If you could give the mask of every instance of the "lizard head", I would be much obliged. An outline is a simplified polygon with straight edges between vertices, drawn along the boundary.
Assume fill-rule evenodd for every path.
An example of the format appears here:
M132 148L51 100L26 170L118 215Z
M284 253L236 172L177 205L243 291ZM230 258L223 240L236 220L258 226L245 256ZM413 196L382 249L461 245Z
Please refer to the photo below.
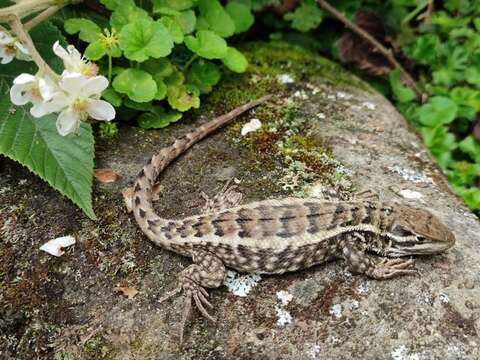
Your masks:
M455 244L455 235L433 214L429 210L412 207L407 205L398 205L395 210L395 219L390 229L384 234L390 241L390 246L383 250L387 256L394 257L414 255L426 255L444 252Z

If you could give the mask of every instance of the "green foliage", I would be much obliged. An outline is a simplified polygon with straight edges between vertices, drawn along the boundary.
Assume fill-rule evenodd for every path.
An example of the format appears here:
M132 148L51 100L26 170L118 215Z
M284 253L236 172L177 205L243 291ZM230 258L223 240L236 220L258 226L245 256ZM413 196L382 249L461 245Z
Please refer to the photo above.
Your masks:
M386 2L377 0L341 0L329 3L352 20L359 9L367 9L377 14L389 27L392 44L398 45L396 52L402 51L412 62L406 66L417 78L417 84L424 95L425 103L418 103L416 93L402 82L400 69L394 69L387 78L375 83L390 84L389 93L399 109L411 123L417 127L425 143L447 176L456 192L461 195L472 209L480 210L480 141L479 137L480 117L480 9L478 0L451 0L443 2L434 2L427 0L399 0ZM331 36L331 23L327 26L322 26L322 20L326 15L320 11L314 0L302 0L297 7L284 16L292 29L302 32L308 32L307 41L326 51L330 51L333 57L338 55L337 43L338 35ZM370 24L364 19L366 30L373 31L375 37L377 24ZM278 22L275 25L276 36L283 36L277 31L286 27ZM291 32L285 38L299 39L298 35L292 36ZM473 131L476 122L477 132Z
M79 135L70 135L64 138L58 134L55 123L55 115L49 115L39 120L32 117L27 109L23 107L13 107L8 96L2 95L0 99L0 153L18 162L46 181L54 188L77 204L90 218L95 219L95 215L92 208L91 193L94 152L94 143L90 125L82 124ZM2 82L0 93L5 94L8 89L8 83Z
M323 13L315 2L314 0L305 0L292 12L288 13L283 17L287 20L291 21L291 27L299 31L304 32L311 30L317 27L321 22L323 17Z
M95 218L92 206L91 188L93 175L94 141L90 125L82 124L79 134L63 137L58 134L55 123L56 115L49 115L41 119L36 119L31 116L27 108L12 105L8 95L9 87L13 79L21 73L36 73L37 69L33 62L19 61L14 61L9 64L0 66L0 153L22 164L76 204L91 218ZM52 53L52 44L58 39L64 46L65 42L63 35L56 26L49 22L44 22L32 30L30 34L39 52L52 68L60 72L63 67L60 59Z

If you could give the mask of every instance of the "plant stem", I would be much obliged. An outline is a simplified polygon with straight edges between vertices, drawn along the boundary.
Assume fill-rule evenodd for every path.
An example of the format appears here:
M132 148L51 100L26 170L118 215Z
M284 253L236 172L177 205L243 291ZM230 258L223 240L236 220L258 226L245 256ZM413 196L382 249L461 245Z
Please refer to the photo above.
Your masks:
M187 62L184 66L183 69L183 71L186 71L190 66L198 57L195 53Z
M25 30L22 23L17 15L9 15L9 23L12 30L16 36L23 44L29 51L31 57L38 67L40 71L51 77L54 81L58 79L59 75L54 72L46 62L45 62L36 49L30 36Z
M329 13L335 18L341 22L348 28L373 46L389 61L392 66L399 68L401 73L407 84L416 94L419 101L423 100L423 94L417 86L414 79L411 76L395 58L391 50L386 48L371 35L349 20L341 13L335 8L330 5L327 1L323 0L315 0L321 8L325 10Z
M112 72L112 57L109 53L108 56L108 79L109 83L111 82Z
M39 14L24 24L25 31L29 31L36 26L46 19L51 16L64 6L67 4L63 5L52 6L44 10Z
M48 7L53 6L57 4L57 0L24 0L16 4L6 7L0 9L0 20L10 15L15 15L21 18L31 14L38 11L41 11Z

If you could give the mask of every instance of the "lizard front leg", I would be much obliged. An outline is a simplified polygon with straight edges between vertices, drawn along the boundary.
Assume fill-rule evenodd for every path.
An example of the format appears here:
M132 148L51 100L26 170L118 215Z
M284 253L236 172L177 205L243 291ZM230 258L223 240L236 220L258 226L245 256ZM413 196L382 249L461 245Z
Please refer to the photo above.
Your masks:
M340 247L341 255L347 264L348 269L353 273L365 274L369 277L376 279L389 279L396 276L418 274L418 270L414 269L414 261L411 259L403 259L397 258L393 259L383 258L379 261L375 261L372 256L367 255L355 239L355 234L351 234L348 238L340 243Z
M207 299L209 296L204 288L217 288L222 285L226 274L226 270L221 260L212 253L204 250L197 249L192 252L192 259L194 263L186 268L180 273L178 286L172 291L164 295L159 301L160 303L183 291L185 303L180 326L180 343L183 343L183 336L185 325L190 314L193 300L203 316L214 322L214 318L206 311L205 306L211 308L213 307Z

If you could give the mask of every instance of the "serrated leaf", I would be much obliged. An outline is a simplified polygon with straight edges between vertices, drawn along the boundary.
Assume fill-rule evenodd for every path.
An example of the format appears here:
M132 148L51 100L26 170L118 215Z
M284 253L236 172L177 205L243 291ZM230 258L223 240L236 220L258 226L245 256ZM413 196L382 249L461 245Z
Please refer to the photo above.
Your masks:
M101 35L101 30L98 25L87 19L75 18L73 19L69 19L65 21L64 25L65 31L69 34L74 34L79 33L79 38L85 42L92 43L98 40L100 33Z
M190 36L186 36L184 41L186 45L191 51L200 56L207 59L220 59L226 56L228 51L228 46L224 39L217 35L213 32L208 30L201 30L197 32L196 37Z
M303 2L292 12L285 14L284 19L292 22L291 24L292 28L302 32L306 32L315 28L320 24L323 18L323 13L315 2L314 0L307 0Z
M191 89L184 85L178 85L174 86L169 86L167 89L168 102L174 110L175 109L184 112L192 108L198 108L200 104L200 100L197 94Z
M440 40L438 36L431 34L421 36L417 37L411 46L407 49L408 55L420 63L427 64L435 60L438 55L439 51L440 44Z
M244 4L236 2L231 2L226 5L225 9L232 19L235 25L235 33L241 33L246 31L252 26L254 22L254 18L251 12L249 7Z
M150 73L154 77L164 78L170 76L174 72L174 68L170 61L166 58L162 58L154 60L152 59L146 61L141 64L141 69L142 69Z
M200 61L196 61L192 66L189 72L188 77L188 83L192 84L198 88L202 94L206 94L212 90L212 86L216 85L220 79L221 74L218 66L210 62Z
M431 98L430 98L428 102L420 107L418 111L419 120L423 125L433 127L440 125L447 124L451 122L455 119L457 112L458 108L454 101L447 97L441 96L436 96Z
M202 17L208 24L210 29L220 36L225 38L230 36L235 33L235 24L231 17L225 10L218 0L199 0L200 13Z
M138 123L141 128L148 129L155 129L167 127L169 125L173 122L175 122L182 118L182 112L173 111L166 113L162 111L158 111L155 113L145 113L141 115L138 119Z
M400 102L409 102L415 99L415 93L409 88L405 86L401 83L401 75L400 70L401 69L397 68L389 73L389 80L391 87L393 93L396 99Z
M227 55L223 58L221 59L224 64L232 71L239 73L241 73L245 72L248 66L248 62L244 55L239 51L236 49L232 47L228 47Z
M4 84L1 88L0 109L0 153L18 162L40 177L61 193L66 196L82 209L89 218L96 219L92 206L92 198L91 194L94 152L94 141L90 124L82 123L78 135L73 134L63 137L58 134L56 127L56 115L49 115L39 119L33 118L25 107L15 107L11 105L9 97L5 92L8 87Z
M146 60L150 57L156 58L165 57L170 54L173 47L174 46L172 38L166 27L162 24L149 19L140 19L134 23L124 26L120 34L120 48L124 51L125 57L131 60L142 62Z
M168 16L164 16L158 21L161 23L167 28L174 42L178 44L182 43L184 38L183 32L181 27L174 18Z
M143 70L130 68L125 70L115 77L112 83L113 87L117 92L125 94L131 99L139 103L152 101L157 93L157 86L151 75Z

